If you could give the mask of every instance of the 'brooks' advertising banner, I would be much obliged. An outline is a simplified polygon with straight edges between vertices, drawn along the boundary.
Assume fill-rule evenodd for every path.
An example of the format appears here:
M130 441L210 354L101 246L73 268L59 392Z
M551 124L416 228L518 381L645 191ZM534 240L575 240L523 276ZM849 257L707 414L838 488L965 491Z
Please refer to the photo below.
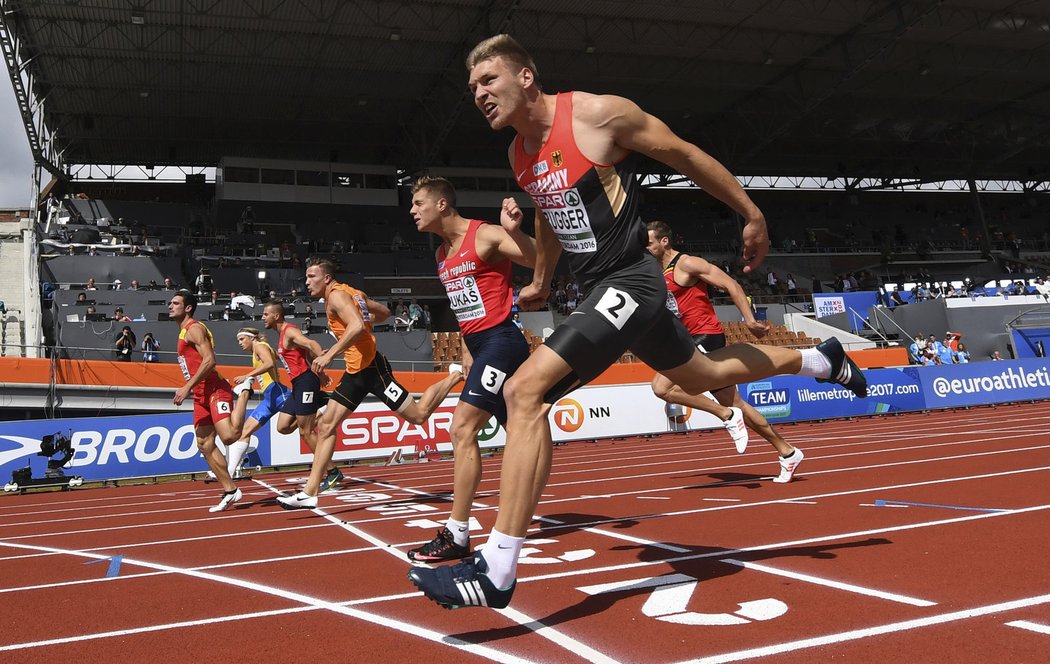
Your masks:
M74 456L62 470L68 475L81 475L86 481L205 471L207 467L197 448L190 412L159 415L98 418L76 418L0 423L0 478L5 483L10 481L13 470L30 466L34 478L44 477L48 458L38 455L43 436L59 433L70 438Z

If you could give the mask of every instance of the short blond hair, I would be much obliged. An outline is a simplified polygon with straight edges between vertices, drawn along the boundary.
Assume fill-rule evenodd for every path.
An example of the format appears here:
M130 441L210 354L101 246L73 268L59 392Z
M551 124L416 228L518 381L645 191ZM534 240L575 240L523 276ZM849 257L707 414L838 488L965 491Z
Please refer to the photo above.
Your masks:
M528 68L533 74L534 79L538 85L539 73L532 57L514 38L507 34L499 34L482 41L473 48L466 58L466 67L469 73L479 62L497 57L503 57L513 64L521 68Z
M440 198L444 198L452 209L457 207L456 194L454 187L446 178L436 177L425 175L417 179L413 186L412 191L413 196L421 191L425 191L435 194Z

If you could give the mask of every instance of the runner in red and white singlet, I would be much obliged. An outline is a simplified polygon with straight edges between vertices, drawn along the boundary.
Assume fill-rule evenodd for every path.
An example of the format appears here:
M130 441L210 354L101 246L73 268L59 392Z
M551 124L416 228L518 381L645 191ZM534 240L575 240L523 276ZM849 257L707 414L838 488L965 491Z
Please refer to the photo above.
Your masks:
M512 261L531 268L535 260L535 242L520 230L521 212L513 198L504 199L500 226L462 217L456 209L456 191L446 179L423 177L414 185L411 212L418 230L437 234L443 240L436 253L439 280L444 286L461 331L463 366L465 381L450 429L455 454L453 507L449 518L434 540L407 553L412 561L435 562L464 558L470 552L468 520L481 474L478 434L494 416L499 424L505 424L507 412L503 392L505 381L528 358L529 350L526 340L511 318L513 308Z

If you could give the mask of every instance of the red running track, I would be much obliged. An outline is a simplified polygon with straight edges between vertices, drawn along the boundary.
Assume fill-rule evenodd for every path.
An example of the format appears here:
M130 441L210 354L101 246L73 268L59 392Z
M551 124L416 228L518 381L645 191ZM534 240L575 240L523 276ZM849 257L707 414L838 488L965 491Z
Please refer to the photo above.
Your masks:
M325 661L338 662L722 662L756 660L773 663L827 661L1043 662L1050 647L1050 572L1043 558L1050 547L1050 413L1043 403L779 427L785 437L808 453L795 482L780 486L769 481L777 469L773 448L754 436L747 454L737 455L722 431L573 444L556 448L554 470L521 561L519 586L510 610L444 610L425 600L407 581L404 551L428 539L448 514L452 463L350 469L342 490L324 495L319 510L287 512L275 505L275 491L294 489L301 478L269 474L244 483L246 499L226 513L210 515L218 491L192 482L5 497L0 503L0 661L211 662ZM476 546L494 521L499 467L488 459L476 509Z

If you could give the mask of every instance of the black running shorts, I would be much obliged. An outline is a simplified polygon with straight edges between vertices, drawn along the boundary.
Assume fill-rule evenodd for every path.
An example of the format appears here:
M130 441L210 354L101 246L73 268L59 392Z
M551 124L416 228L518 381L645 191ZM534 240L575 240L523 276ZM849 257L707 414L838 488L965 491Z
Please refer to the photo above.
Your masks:
M356 373L345 373L336 389L331 394L331 399L339 403L352 411L356 409L367 394L373 394L396 413L410 397L408 391L395 380L389 362L382 353L377 352L373 362L366 368Z
M555 330L545 343L571 366L572 372L545 395L545 402L553 403L572 390L590 381L611 365L627 350L657 371L675 368L687 362L695 351L691 337L679 320L666 307L666 285L658 263L646 252L635 265L617 271L599 280L576 310Z

